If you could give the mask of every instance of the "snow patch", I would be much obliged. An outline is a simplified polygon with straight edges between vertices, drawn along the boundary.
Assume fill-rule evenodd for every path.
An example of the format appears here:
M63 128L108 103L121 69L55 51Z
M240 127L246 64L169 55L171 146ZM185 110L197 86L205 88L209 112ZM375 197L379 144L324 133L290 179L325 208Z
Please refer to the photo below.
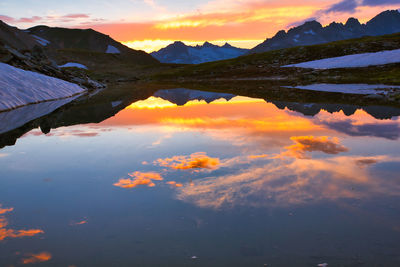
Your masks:
M111 102L111 104L113 108L118 106L122 104L124 102L120 101L113 101L115 102Z
M34 37L37 42L43 46L48 46L46 45L50 44L50 41L47 40L40 37L36 35L32 35L30 36Z
M77 85L66 81L30 71L26 71L0 62L0 111L11 109L29 104L52 100L54 100L68 97L85 92L85 90Z
M304 34L308 34L315 35L317 34L312 30L308 30L310 31L305 31Z
M382 51L374 53L364 53L324 59L282 66L285 67L297 67L302 68L325 69L343 68L366 67L376 65L381 65L395 63L400 63L400 48L395 50Z
M106 52L106 53L115 54L120 54L120 50L119 50L115 47L111 45L108 45Z
M380 85L358 84L311 84L313 85L297 86L296 87L284 86L287 88L293 88L307 90L318 91L329 92L355 94L369 94L386 93L388 89L400 89L400 86Z
M75 68L88 69L85 65L78 63L68 62L70 63L67 63L63 65L59 66L60 68L75 67Z

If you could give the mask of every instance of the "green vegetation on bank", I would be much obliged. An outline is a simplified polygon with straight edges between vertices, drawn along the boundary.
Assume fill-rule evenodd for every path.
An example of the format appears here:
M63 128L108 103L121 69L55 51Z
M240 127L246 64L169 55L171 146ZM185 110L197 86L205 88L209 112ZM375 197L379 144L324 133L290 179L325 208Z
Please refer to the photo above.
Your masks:
M317 82L320 81L343 82L347 81L358 82L362 81L367 82L385 82L393 84L400 84L399 64L392 64L387 66L347 69L325 70L318 70L294 68L282 68L280 66L321 59L361 53L374 52L385 50L391 50L400 48L400 33L395 34L346 40L323 44L310 46L304 46L278 50L257 54L248 55L233 59L207 63L196 65L185 65L176 67L156 74L152 79L159 80L183 80L224 79L258 79L275 80L287 83Z

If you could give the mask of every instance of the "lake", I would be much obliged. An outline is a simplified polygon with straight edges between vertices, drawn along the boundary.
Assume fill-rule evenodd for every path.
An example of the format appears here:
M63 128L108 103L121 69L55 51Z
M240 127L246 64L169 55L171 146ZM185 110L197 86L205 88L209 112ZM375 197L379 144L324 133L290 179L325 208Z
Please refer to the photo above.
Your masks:
M185 89L154 89L122 97L116 96L95 101L88 100L59 109L49 114L14 129L3 119L7 132L1 134L0 165L0 266L16 266L31 264L47 266L322 266L326 263L330 266L400 266L400 110L393 107L365 106L337 103L288 102L213 91L212 86L207 92ZM26 117L27 111L14 110L4 118Z

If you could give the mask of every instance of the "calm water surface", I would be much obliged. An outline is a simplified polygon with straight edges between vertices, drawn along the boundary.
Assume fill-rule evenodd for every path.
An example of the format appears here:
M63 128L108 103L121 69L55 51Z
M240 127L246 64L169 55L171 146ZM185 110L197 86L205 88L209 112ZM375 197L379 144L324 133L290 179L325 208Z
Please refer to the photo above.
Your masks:
M20 266L28 263L43 266L265 266L316 266L327 262L331 266L400 266L400 118L390 115L385 119L366 109L328 105L322 111L318 105L293 103L268 103L262 99L178 89L157 91L152 96L133 103L102 122L59 127L44 135L40 129L33 129L18 139L15 145L0 149L0 266ZM110 105L116 107L123 102L113 101Z

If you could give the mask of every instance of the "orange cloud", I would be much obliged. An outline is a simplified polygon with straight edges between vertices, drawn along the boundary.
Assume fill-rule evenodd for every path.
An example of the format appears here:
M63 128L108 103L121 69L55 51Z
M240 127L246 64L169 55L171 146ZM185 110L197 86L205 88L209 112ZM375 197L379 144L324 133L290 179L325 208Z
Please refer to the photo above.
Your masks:
M121 179L116 183L112 184L115 186L123 188L132 188L136 187L140 185L146 185L150 187L154 187L155 185L156 184L152 181L154 180L159 181L163 180L162 176L160 174L153 172L141 173L143 172L133 172L128 175L134 179L126 178L128 179Z
M174 181L170 181L166 183L168 184L175 187L183 187L183 184L179 183L177 183Z
M284 155L291 156L298 158L308 158L306 152L320 151L329 154L336 154L349 151L349 149L340 144L339 140L336 138L330 138L326 136L319 137L309 136L299 136L295 137L291 137L292 142L293 141L297 143L291 146L285 147L288 151L282 154Z
M31 264L48 261L52 258L52 255L48 252L40 252L42 253L34 254L29 254L27 258L22 259L22 263L25 264Z
M157 159L154 163L164 167L167 167L178 170L197 169L216 169L220 163L219 158L212 158L207 156L205 152L197 152L199 153L194 153L189 156L175 156L171 158Z
M258 43L252 42L243 47L251 48L264 40L273 36L278 31L283 29L287 30L288 26L298 21L303 21L315 17L324 25L331 23L332 21L345 22L350 15L346 12L322 15L321 11L334 4L335 0L322 1L318 0L305 0L300 2L291 0L282 0L278 1L242 1L230 2L228 6L225 1L212 1L198 11L176 16L170 16L164 19L144 22L129 22L89 23L78 26L82 28L90 27L111 36L115 39L137 49L143 48L150 52L160 48L162 42L168 40L168 42L177 40L190 42L219 41L223 40L230 42L237 40L258 40ZM357 17L360 21L365 22L384 10L398 8L398 5L393 4L379 7L358 7L352 16Z
M39 229L19 230L17 230L6 228L8 226L8 222L6 218L4 216L0 216L0 241L2 241L7 238L14 238L29 237L44 233L44 231ZM1 204L0 207L0 214L4 214L8 212L10 212L14 210L13 208L1 208Z
M89 222L86 220L81 220L83 221L73 222L70 224L71 226L80 225L86 224Z
M400 186L395 181L384 176L373 176L368 167L360 168L356 161L368 158L349 156L336 157L326 159L310 159L306 160L295 158L289 158L289 161L278 158L260 167L251 166L247 169L242 169L239 173L216 177L209 177L194 181L192 186L184 186L177 194L178 199L195 204L199 206L218 209L236 206L289 206L316 202L326 200L334 200L350 198L368 198L377 195L387 195L399 196ZM399 158L394 159L378 155L375 159L385 162L394 161L399 162ZM361 185L362 190L353 190Z
M0 208L0 215L4 214L8 212L10 212L14 210L14 208L1 208L1 205Z

